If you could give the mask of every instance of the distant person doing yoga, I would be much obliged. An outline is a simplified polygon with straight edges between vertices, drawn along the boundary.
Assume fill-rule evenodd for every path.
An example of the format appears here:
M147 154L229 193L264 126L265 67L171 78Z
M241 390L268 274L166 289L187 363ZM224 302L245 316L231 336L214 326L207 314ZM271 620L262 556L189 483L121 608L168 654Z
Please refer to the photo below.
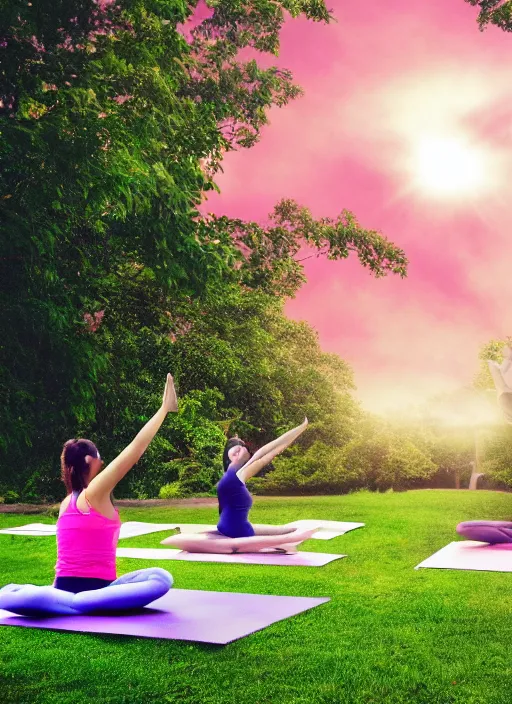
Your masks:
M267 551L294 552L297 545L312 536L316 529L310 530L299 529L294 525L274 526L249 523L248 515L252 505L252 498L246 486L246 482L253 477L272 461L275 457L288 447L306 430L308 423L306 418L302 424L269 443L251 455L244 441L237 437L230 438L226 444L223 458L224 474L217 486L220 516L216 531L195 534L185 533L167 538L161 543L179 547L190 552L226 553Z
M56 577L53 586L41 586L10 584L0 590L0 608L22 615L62 615L85 614L106 610L116 612L143 607L161 597L169 591L173 582L171 575L161 568L150 568L131 572L116 579L116 550L121 524L118 512L112 504L111 493L119 482L139 460L158 431L168 413L177 411L177 398L172 377L168 374L161 407L126 448L102 471L103 462L95 445L87 439L69 440L64 444L61 459L62 478L68 493L61 505L57 525L57 552Z
M505 543L512 543L512 522L502 521L480 521L467 521L459 524L456 529L459 534L471 540L484 542L492 544ZM494 361L488 360L489 367L498 396L498 402L507 423L512 424L512 350L508 347L504 348L504 360L501 365Z

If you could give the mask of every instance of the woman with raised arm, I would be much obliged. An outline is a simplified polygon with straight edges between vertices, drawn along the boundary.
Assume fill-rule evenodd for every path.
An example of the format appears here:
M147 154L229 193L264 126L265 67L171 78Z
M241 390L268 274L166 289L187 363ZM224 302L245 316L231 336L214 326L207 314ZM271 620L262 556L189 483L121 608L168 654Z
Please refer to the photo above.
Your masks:
M294 525L273 526L267 525L251 524L247 518L252 504L252 498L246 486L246 482L264 468L279 454L287 448L306 430L308 423L306 418L301 425L289 431L266 445L251 456L245 443L237 437L229 439L226 444L223 458L224 474L217 486L220 516L216 531L197 534L184 533L167 538L161 543L175 546L190 552L228 553L239 552L257 552L269 549L282 552L294 552L298 544L311 537L316 529L310 530L299 529Z
M61 505L57 525L57 551L56 578L53 586L9 585L0 590L0 608L22 615L47 614L85 614L100 610L118 611L143 607L167 593L173 584L172 576L161 568L152 568L135 571L116 579L116 550L121 524L118 512L111 502L111 491L139 460L158 431L169 412L177 412L177 400L173 378L168 374L161 407L126 448L104 470L100 455L95 445L87 439L68 440L64 445L61 457L62 478L68 493Z
M507 543L512 543L512 522L504 521L493 521L478 520L461 522L456 528L457 533L470 540L485 542L490 544ZM507 423L512 424L512 350L508 347L504 348L504 360L501 365L494 361L488 359L488 365L497 393L498 402Z
M488 360L488 365L497 393L498 403L501 409L507 423L512 424L512 351L508 346L504 348L504 360L501 365L492 360Z

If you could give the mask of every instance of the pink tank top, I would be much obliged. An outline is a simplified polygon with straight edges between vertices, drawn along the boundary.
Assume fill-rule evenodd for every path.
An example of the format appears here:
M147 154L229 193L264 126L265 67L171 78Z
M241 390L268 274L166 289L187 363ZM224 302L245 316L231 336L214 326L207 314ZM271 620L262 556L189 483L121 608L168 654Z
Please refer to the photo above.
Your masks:
M66 511L60 516L57 522L57 554L56 577L82 577L95 578L112 581L116 579L116 549L120 531L121 523L117 510L115 519L108 519L90 506L87 513L80 512L76 504L78 495L73 493Z

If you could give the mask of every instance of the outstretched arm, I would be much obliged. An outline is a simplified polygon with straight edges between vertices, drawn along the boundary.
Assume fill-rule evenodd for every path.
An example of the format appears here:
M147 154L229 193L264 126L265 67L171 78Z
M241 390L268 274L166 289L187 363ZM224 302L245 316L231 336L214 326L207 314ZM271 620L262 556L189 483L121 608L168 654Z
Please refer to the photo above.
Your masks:
M244 466L244 468L256 461L264 457L277 449L279 454L285 448L286 444L290 436L293 440L304 431L300 431L296 436L297 431L305 424L302 425L289 431L288 431L276 439L268 443L264 446L256 451ZM307 418L305 421L307 426Z
M86 497L93 503L100 503L107 498L118 483L132 468L141 457L160 428L168 413L177 411L177 399L172 376L168 373L163 398L162 405L155 415L150 419L133 440L102 472L92 479L86 491Z
M304 422L299 426L287 432L274 441L265 446L256 452L254 456L242 467L237 471L237 475L241 481L245 482L249 479L254 476L266 466L279 454L292 444L306 429L308 425L307 417Z

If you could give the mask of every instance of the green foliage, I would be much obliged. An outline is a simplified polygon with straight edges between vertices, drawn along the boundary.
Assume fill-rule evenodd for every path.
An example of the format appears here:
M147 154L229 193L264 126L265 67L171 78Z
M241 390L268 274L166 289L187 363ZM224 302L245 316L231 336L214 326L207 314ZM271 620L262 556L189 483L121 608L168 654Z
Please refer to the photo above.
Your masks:
M343 361L321 351L315 331L306 324L288 320L284 315L282 302L265 295L233 288L226 290L222 298L214 298L201 311L188 311L186 318L192 322L190 330L176 339L174 351L177 366L180 370L180 383L193 388L207 389L213 387L222 392L226 414L234 419L230 428L231 433L238 432L257 444L262 444L290 425L301 421L306 414L312 424L308 432L309 442L327 437L341 444L350 434L350 424L357 407L348 394L353 387L352 372Z
M472 463L475 459L475 439L474 432L466 428L460 429L455 428L448 432L438 432L434 437L431 450L431 455L432 459L439 469L439 473L447 475L453 478L451 485L457 488L464 486L468 486L473 467Z
M347 470L343 463L343 448L330 446L320 441L316 441L303 452L291 451L288 455L276 458L275 463L275 469L265 477L252 479L249 483L249 487L256 493L262 493L272 495L330 494L345 493L359 486L360 482L357 473Z
M488 437L485 447L484 461L482 464L481 470L493 480L506 485L512 488L512 428L509 426L504 426Z
M178 482L183 495L210 491L220 477L222 448L228 433L240 432L254 447L263 444L308 415L310 428L298 447L303 448L322 441L338 448L350 438L360 413L349 393L353 386L352 372L341 359L321 352L316 334L308 325L285 319L280 301L248 290L227 288L223 297L212 296L205 301L169 306L175 313L171 318L155 315L149 328L141 325L152 315L150 296L143 296L144 304L124 295L105 317L105 323L96 333L111 363L108 372L102 376L98 396L98 412L103 419L100 437L91 426L80 433L99 441L105 458L120 451L147 418L148 408L156 408L160 398L153 391L152 379L163 379L168 368L174 370L181 396L179 413L170 418L136 468L119 486L116 495L157 496L163 484ZM175 331L171 339L168 332L169 323ZM181 320L187 321L180 331Z
M470 5L479 7L480 11L478 17L478 22L479 26L482 31L490 24L494 25L508 32L512 31L512 0L466 0Z
M212 493L216 484L220 478L222 472L221 468L220 457L215 464L200 463L193 461L185 461L181 463L179 474L179 482L183 495L189 495L201 493ZM225 439L223 437L223 445Z
M371 437L364 437L353 440L344 448L343 457L343 462L348 471L356 475L360 486L369 488L373 490L383 491L390 488L403 489L414 486L415 482L426 479L433 475L438 468L431 459L409 441L396 434L382 431Z
M235 241L242 255L241 280L242 284L258 291L281 297L293 297L305 280L301 260L296 260L296 256L303 247L310 247L331 260L347 259L354 252L362 265L378 278L393 273L405 278L408 262L403 251L377 232L364 229L351 212L345 210L335 219L324 217L316 221L307 208L299 206L295 201L283 199L275 207L269 217L270 223L265 228L257 223L211 215L204 225L211 233L211 237L225 244Z
M252 480L255 490L260 493L287 494L343 493L363 488L375 491L384 491L392 488L403 490L432 477L438 468L426 451L420 449L402 434L375 420L367 418L361 421L351 439L343 445L329 445L317 440L303 453L294 451L275 461L276 470L263 479Z
M493 340L482 346L478 356L479 362L479 370L473 382L473 386L478 389L494 389L494 384L488 367L487 360L492 360L499 363L503 362L503 350L504 346L512 344L512 338L508 337L503 340Z
M161 487L158 495L160 499L171 499L182 498L184 494L181 485L179 481L175 481L165 485Z
M216 121L206 107L178 95L180 85L187 81L187 70L176 60L191 53L175 26L188 17L186 7L167 2L145 8L143 2L114 4L101 9L94 2L49 3L2 2L0 100L0 300L3 332L0 347L0 425L11 431L2 437L2 449L22 470L18 480L22 486L30 474L23 456L30 446L34 457L49 457L56 437L75 434L70 428L95 422L97 384L108 363L86 319L101 310L115 292L126 267L132 262L151 268L152 274L165 288L196 292L222 269L222 249L196 240L194 217L204 190L212 186L200 166L200 159L219 150L222 140Z
M14 504L18 502L20 497L18 493L14 491L10 490L9 490L4 493L3 499L3 503L8 504Z
M0 305L2 309L0 349L0 481L26 501L49 499L59 495L59 445L69 437L87 436L99 444L106 458L114 456L126 446L160 402L162 380L170 369L180 381L181 411L166 427L115 493L143 498L157 495L162 485L179 481L184 492L208 491L215 482L225 432L237 429L255 443L263 442L308 414L312 428L303 449L316 442L337 448L351 438L358 411L349 394L353 381L344 361L321 352L314 332L306 325L285 320L282 299L295 294L305 277L298 253L305 245L335 260L354 254L376 276L406 273L406 255L378 232L364 229L350 212L318 220L291 199L278 202L267 225L198 214L205 192L216 188L214 179L226 151L255 144L272 106L283 106L300 94L289 71L241 60L240 49L278 54L280 31L287 14L325 23L331 20L323 0L240 3L221 0L209 3L211 15L190 29L198 2L129 0L113 3L0 0Z
M208 390L204 392L194 391L181 397L179 412L171 415L140 460L137 466L116 488L116 496L120 498L132 496L141 499L157 497L163 484L179 482L183 495L208 491L218 478L220 467L220 458L225 440L225 436L216 419L220 412L216 405L222 398L218 393ZM117 455L130 441L145 420L145 416L137 417L135 412L125 413L115 419L104 408L104 419L112 423L111 428L102 426L102 437L95 438L102 449L102 456L108 457ZM142 405L145 409L158 407L156 400L150 392L143 393L142 384L138 386ZM116 392L130 394L132 383L126 385L121 382ZM103 398L103 402L110 401L112 394L111 387L107 382ZM138 374L144 374L145 368L141 365Z
M56 504L45 509L42 515L51 518L55 520L58 518L60 510L60 504Z

